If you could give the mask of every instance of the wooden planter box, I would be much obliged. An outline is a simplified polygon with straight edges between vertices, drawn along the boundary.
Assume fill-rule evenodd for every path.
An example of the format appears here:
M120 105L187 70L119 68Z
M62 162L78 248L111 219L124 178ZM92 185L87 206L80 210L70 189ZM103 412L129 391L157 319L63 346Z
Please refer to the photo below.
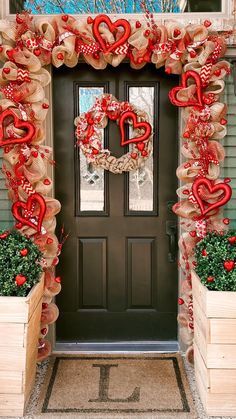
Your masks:
M215 416L236 416L236 292L218 291L209 291L206 287L202 285L197 275L194 271L192 274L193 298L194 316L194 350L195 374L197 385L202 402L208 415Z
M36 370L37 348L40 325L44 279L42 275L41 281L34 286L27 297L0 297L0 416L23 416L25 407L29 398L34 382Z

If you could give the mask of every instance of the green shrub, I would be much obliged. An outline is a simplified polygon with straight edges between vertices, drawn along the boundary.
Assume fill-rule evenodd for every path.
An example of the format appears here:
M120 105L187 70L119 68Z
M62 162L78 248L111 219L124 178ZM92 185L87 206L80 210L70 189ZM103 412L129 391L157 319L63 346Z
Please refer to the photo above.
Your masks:
M0 231L0 296L26 296L32 287L39 281L42 270L40 263L43 255L36 245L31 240L20 234L20 232L14 230L10 232Z
M236 291L236 231L229 231L226 233L222 234L215 232L208 233L205 238L200 241L196 246L195 253L197 265L195 269L202 283L210 290L231 291Z

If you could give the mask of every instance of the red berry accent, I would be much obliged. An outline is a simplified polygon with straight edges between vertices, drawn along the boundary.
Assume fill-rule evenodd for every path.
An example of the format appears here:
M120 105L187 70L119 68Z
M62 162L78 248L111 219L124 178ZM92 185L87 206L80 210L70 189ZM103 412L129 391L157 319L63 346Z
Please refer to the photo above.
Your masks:
M23 256L23 257L27 255L28 253L28 249L26 248L22 249L20 251L21 256Z
M0 234L0 239L6 239L8 237L8 233L7 232L3 232L5 233Z
M190 134L189 131L185 131L183 134L183 138L187 138L186 139L190 138Z
M225 218L224 217L223 222L225 225L229 225L230 221L230 219L229 218Z
M3 47L1 45L0 48L0 54L3 50Z
M197 52L195 50L191 50L193 51L190 51L190 56L191 58L195 58L197 56Z
M144 149L141 153L141 154L143 157L147 157L148 156L148 152L145 150Z
M92 154L95 155L99 154L99 150L94 148L92 150Z
M175 29L173 35L174 33L174 37L178 37L181 33L181 31L177 28Z
M165 71L167 74L171 74L172 72L171 68L170 67L166 67L165 70Z
M150 32L151 34L150 30L147 29L146 31L145 29L144 36L147 37L150 35Z
M42 106L43 109L48 109L49 108L49 104L45 103L43 103Z
M212 22L208 20L205 20L204 23L204 25L207 29L210 25L211 27Z
M69 17L68 15L62 15L61 18L64 22L67 22Z
M228 271L229 271L233 270L235 266L235 262L232 260L228 260L224 262L224 268Z
M236 236L232 236L228 238L228 242L231 244L234 244L236 241Z
M57 59L63 61L64 60L64 56L63 53L58 53L57 55Z
M87 24L92 24L94 20L93 19L90 15L87 19Z
M5 148L4 146L4 153L7 153L5 154L9 153L10 149L7 145Z
M31 151L31 156L37 158L38 156L38 152L36 151Z
M183 305L184 304L184 300L182 298L178 298L178 303L179 305Z
M54 281L55 279L55 282L60 283L61 283L61 278L62 277L59 276L55 277Z
M16 21L18 24L22 24L23 23L23 19L18 16L16 16Z
M44 178L43 184L47 186L51 184L51 181L50 180L46 178L45 180Z
M138 57L137 62L138 64L142 64L144 60L143 57Z
M213 276L209 276L207 279L208 282L211 283L215 281L215 278Z
M221 73L221 69L217 69L214 71L214 75L218 77L219 77Z
M20 274L18 275L16 275L15 280L16 285L18 286L22 286L26 281L27 280L25 276Z
M208 256L208 254L206 250L207 249L203 249L201 253L203 257L204 255L204 257L207 256Z
M33 51L34 53L34 55L38 57L39 56L41 55L41 50L38 48L37 48Z
M131 158L134 159L136 159L138 155L136 154L138 153L132 152L131 154Z
M196 231L192 230L194 231L190 231L189 234L191 237L196 237Z
M136 21L136 24L135 25L137 29L141 27L142 26L140 21Z
M220 122L222 125L226 125L228 121L226 120L228 119L222 118L220 121Z
M48 307L48 303L42 303L42 308L43 310L47 308Z
M5 67L4 66L3 71L5 74L9 74L11 70L9 67Z
M224 179L224 183L230 183L231 182L231 178L228 177Z
M46 243L48 244L52 244L53 243L53 239L49 237L48 239L47 237Z

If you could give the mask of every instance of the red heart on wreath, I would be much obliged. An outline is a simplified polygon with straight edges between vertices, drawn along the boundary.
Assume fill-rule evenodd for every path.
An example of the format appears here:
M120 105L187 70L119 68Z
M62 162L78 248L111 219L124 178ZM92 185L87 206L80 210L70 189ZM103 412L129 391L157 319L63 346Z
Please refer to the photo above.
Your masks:
M119 121L119 125L121 134L121 146L124 146L130 143L137 143L141 141L147 140L151 134L152 130L152 129L151 125L147 122L137 122L137 115L132 111L125 111L121 116ZM142 135L134 138L129 139L125 139L125 120L128 119L132 119L133 123L133 128L135 129L139 128L140 129L144 129L145 131L146 132Z
M112 22L108 16L101 14L94 19L93 26L93 33L96 39L99 43L101 46L104 53L108 53L113 51L116 48L124 44L127 40L129 37L131 33L131 29L130 25L128 21L124 19L119 19L114 22ZM118 27L122 27L124 28L124 32L120 39L118 40L108 47L107 46L99 31L99 25L102 23L106 23L111 33L112 33L116 32Z
M20 144L28 142L31 140L35 133L35 129L34 125L29 122L22 121L13 111L7 109L1 113L0 116L0 147L1 147L12 144ZM27 130L27 132L23 137L17 138L13 137L3 138L5 137L4 130L4 120L8 117L12 117L14 121L14 126L17 128Z
M192 192L199 206L201 213L203 216L214 209L219 207L227 203L230 199L232 194L232 190L230 186L229 185L224 183L220 183L213 185L212 185L211 181L205 178L199 178L194 181L192 188ZM203 185L208 189L210 193L214 193L220 190L224 193L224 196L218 200L219 201L213 203L206 207L204 206L204 202L199 195L199 190L200 186L204 186Z
M16 201L12 206L12 212L14 217L23 225L27 225L40 233L44 216L46 211L46 205L45 201L43 197L37 193L33 193L35 194L30 195L27 200L26 203L21 201ZM37 204L38 204L39 208L38 219L35 224L31 221L32 217L32 213L33 213ZM22 214L22 210L23 210L25 214Z
M172 88L170 92L169 93L169 98L172 104L178 106L182 107L191 106L197 106L201 107L203 106L202 97L202 88L200 75L196 72L192 70L189 70L182 74L181 86L176 87ZM190 78L194 79L197 88L196 93L196 99L194 100L188 100L184 102L177 99L177 93L183 89L187 88L187 82Z

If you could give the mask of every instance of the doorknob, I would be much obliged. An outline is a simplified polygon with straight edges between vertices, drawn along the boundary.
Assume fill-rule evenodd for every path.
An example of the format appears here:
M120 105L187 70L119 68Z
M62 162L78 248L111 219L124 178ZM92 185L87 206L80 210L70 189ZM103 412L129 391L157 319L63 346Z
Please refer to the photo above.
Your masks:
M177 240L177 226L176 221L172 220L168 220L170 221L166 221L166 233L169 237L169 244L168 261L172 263L176 261Z

